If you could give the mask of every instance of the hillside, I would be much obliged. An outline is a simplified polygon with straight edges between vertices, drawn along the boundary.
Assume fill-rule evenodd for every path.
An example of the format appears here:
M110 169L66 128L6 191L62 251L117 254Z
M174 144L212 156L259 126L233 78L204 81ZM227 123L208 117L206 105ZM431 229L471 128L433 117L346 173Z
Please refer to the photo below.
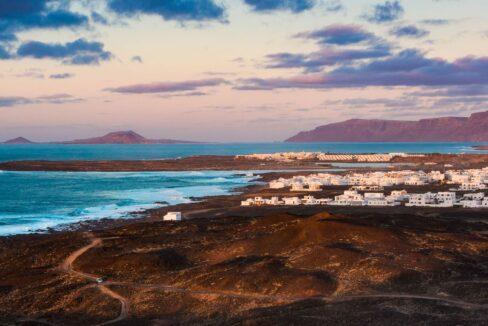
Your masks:
M457 141L470 141L475 142L488 141L488 111L473 114L469 117L445 117L428 119L424 119L417 121L409 121L352 119L342 122L325 125L318 127L314 130L302 132L286 140L288 142L402 142Z
M149 139L142 136L133 131L120 131L118 132L112 132L100 137L96 137L84 139L78 139L70 141L59 141L51 142L51 144L170 144L193 143L197 143L195 142L185 141L169 139ZM4 144L37 144L23 137L18 137L4 142Z
M148 139L133 131L121 131L117 132L112 132L100 137L89 138L85 139L79 139L71 141L62 142L60 143L67 144L165 144L188 143L192 143L187 141L174 140L170 139Z
M11 139L4 142L4 144L33 144L33 142L23 137L16 137L18 138Z

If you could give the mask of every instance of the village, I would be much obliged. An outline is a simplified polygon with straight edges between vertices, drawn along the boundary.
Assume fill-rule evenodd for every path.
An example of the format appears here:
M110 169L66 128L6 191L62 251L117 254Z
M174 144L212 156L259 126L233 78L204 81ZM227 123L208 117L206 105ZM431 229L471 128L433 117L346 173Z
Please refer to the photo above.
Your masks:
M246 159L268 161L279 161L286 162L298 160L316 161L339 162L373 162L377 163L384 162L390 162L396 157L423 157L423 154L392 153L378 154L334 154L318 152L283 152L279 153L254 154L246 155L237 155L236 159L241 158Z
M476 208L488 208L488 197L485 193L488 187L488 167L481 169L434 171L429 172L408 170L383 172L379 171L363 173L350 173L343 175L339 174L321 173L304 176L295 176L288 179L282 178L269 182L269 189L288 189L292 192L303 192L308 193L320 192L324 187L341 186L346 186L350 188L334 198L317 198L310 194L303 197L295 196L282 197L274 196L268 199L261 197L249 198L241 202L241 206L247 207L252 206L278 206L283 205L288 206L311 205L350 206L369 206L380 207L385 206L428 207L453 207ZM385 194L384 189L390 187L399 187L407 186L412 187L431 186L440 185L449 187L448 191L416 193L409 193L405 190L391 190L389 194Z

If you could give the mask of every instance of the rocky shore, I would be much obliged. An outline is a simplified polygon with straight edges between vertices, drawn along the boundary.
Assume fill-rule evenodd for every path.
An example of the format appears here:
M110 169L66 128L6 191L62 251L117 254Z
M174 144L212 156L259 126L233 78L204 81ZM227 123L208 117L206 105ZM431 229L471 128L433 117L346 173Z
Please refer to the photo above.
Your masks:
M326 162L315 160L301 160L285 161L257 160L242 158L237 158L233 156L194 156L178 159L122 161L24 161L4 162L0 163L0 170L11 171L59 171L82 172L86 171L107 172L156 171L190 171L213 170L227 171L232 170L306 170L331 167ZM455 167L464 168L471 167L475 168L485 166L488 161L488 154L429 154L419 157L396 157L389 163L413 163L421 165L428 163L427 168L437 167L442 168L444 164L449 164ZM353 161L345 161L343 162L356 163Z
M383 208L361 207L239 207L240 201L249 197L290 195L287 189L273 190L258 184L239 189L239 194L204 198L192 203L150 210L135 219L83 223L53 232L0 238L0 324L80 325L110 323L125 325L218 325L239 324L250 325L303 324L366 325L389 324L398 325L429 324L488 325L488 210L459 208L443 209L396 207ZM163 222L162 218L169 211L183 211L184 222ZM282 171L262 175L262 181L291 176L298 172ZM317 197L331 197L344 191L344 186L325 188ZM418 191L443 190L440 186L426 186ZM476 166L478 160L470 159ZM456 161L445 159L454 165Z

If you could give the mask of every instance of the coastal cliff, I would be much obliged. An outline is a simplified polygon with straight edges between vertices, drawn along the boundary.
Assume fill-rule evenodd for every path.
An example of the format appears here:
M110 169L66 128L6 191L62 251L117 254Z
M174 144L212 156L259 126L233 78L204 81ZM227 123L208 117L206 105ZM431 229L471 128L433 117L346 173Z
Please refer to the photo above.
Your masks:
M313 130L302 132L286 140L286 142L401 142L439 142L464 141L477 142L488 141L488 111L473 114L469 117L446 117L427 119L416 121L377 120L355 119L345 121L321 126Z

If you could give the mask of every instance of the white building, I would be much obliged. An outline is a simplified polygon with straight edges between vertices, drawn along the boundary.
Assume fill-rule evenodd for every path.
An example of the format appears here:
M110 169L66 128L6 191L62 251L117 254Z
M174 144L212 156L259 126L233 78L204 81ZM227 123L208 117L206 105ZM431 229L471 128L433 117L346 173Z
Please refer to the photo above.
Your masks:
M281 201L280 202L279 197L273 197L270 199L265 200L265 203L268 205L275 206L282 205L285 203Z
M364 195L365 205L368 206L389 206L389 204L383 193L365 193Z
M398 190L396 191L392 191L390 195L386 197L387 201L391 203L404 201L408 199L409 196L407 191L405 190L398 191Z
M461 203L462 207L467 208L478 208L482 207L482 201L480 200L463 200L459 203Z
M486 189L486 185L484 183L478 182L465 182L464 184L463 182L459 188L459 190L464 191L471 191L482 190Z
M321 185L320 183L310 183L308 189L308 191L317 192L321 191L322 190Z
M246 199L246 200L241 202L241 206L262 206L268 203L261 197L255 197L253 198Z
M486 208L488 208L488 197L486 197L482 200L481 207Z
M317 200L314 196L308 195L309 196L304 196L302 200L302 204L307 205L318 205L318 201Z
M453 207L456 202L456 194L452 192L440 192L436 194L428 192L430 193L418 194L410 194L409 202L405 205L408 206L431 207Z
M284 205L293 206L297 206L302 204L302 200L300 198L296 197L284 197L283 199Z
M486 195L482 192L478 193L469 193L464 195L463 198L473 200L478 200L482 201L485 196Z
M409 198L409 202L405 205L408 206L427 206L434 203L434 194L430 193L426 193L422 194L411 194Z
M291 191L296 192L304 191L305 189L304 190L304 185L301 183L296 182L291 185Z
M438 201L442 201L444 202L449 201L453 201L453 203L456 199L456 193L454 192L438 192L436 196L436 198Z
M272 189L282 189L286 187L285 183L283 181L277 180L276 181L272 181L269 183L269 187Z
M362 206L365 204L364 197L356 191L352 190L347 190L341 195L335 196L335 197L334 201L330 202L329 205L346 206Z
M164 221L181 221L182 219L182 213L180 212L168 212L163 218Z

